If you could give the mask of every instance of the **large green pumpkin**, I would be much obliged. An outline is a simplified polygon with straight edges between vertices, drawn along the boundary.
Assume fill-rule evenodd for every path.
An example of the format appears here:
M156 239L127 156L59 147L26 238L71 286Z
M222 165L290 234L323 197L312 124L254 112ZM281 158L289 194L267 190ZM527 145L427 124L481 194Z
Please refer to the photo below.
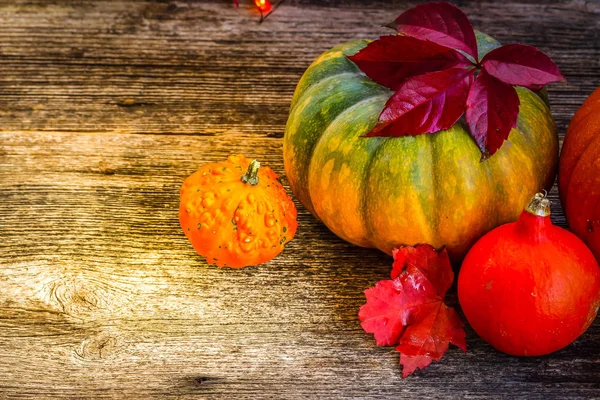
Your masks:
M399 245L431 244L436 247L446 246L453 259L460 260L475 241L488 231L504 223L516 220L523 208L535 192L551 186L554 180L558 156L558 138L555 124L547 104L535 93L523 88L516 88L521 102L517 128L512 130L507 141L492 157L482 162L480 152L462 120L448 130L430 134L394 138L364 137L374 126L382 109L393 92L369 79L345 56L355 54L369 42L362 40L339 45L317 58L304 74L295 90L284 138L284 162L291 189L304 206L338 236L356 245L377 248L389 254ZM489 36L477 33L480 57L500 44Z

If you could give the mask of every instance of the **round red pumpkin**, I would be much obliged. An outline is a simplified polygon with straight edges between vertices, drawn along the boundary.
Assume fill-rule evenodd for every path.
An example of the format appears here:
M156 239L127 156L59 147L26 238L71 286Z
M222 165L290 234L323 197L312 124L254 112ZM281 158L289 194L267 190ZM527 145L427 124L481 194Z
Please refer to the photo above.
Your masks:
M570 228L578 236L590 247L596 258L600 261L600 88L597 88L589 97L577 112L572 119L565 137L560 160L559 175L559 188L561 199Z
M489 232L474 245L465 258L459 275L458 286L459 300L463 311L472 328L486 341L498 350L512 355L525 356L535 356L551 353L571 343L589 327L596 315L600 304L600 269L593 255L581 240L565 229L552 225L549 215L549 201L539 193L522 213L517 222L506 224Z

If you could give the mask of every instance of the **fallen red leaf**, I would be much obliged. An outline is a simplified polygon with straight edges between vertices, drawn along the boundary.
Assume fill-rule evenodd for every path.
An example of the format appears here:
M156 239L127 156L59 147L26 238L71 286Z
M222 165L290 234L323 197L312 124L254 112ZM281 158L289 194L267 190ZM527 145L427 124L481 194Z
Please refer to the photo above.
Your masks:
M400 275L396 280L384 280L377 282L375 287L364 291L368 302L359 310L359 316L363 329L370 333L374 333L377 345L381 346L397 344L403 332L405 327L416 313L416 308L421 307L425 298L436 299L435 289L424 274L414 265L407 265L409 273Z
M469 61L465 56L446 47L427 41L420 40L409 36L388 35L371 42L364 48L354 55L347 57L353 62L370 78L383 86L396 90L407 78L429 72L437 71L457 66L466 66L470 65Z
M468 90L473 80L475 69L451 68L442 71L432 72L409 78L403 83L387 102L380 115L378 124L365 136L393 136L414 135L435 132L451 128L464 113Z
M402 13L397 19L387 26L391 28L396 29L399 33L416 38L430 41L449 48L460 50L473 57L474 60L478 61L478 53L476 37L472 26L466 15L458 7L446 2L432 2L427 4L418 5Z
M445 248L439 251L429 245L417 245L416 247L406 246L399 249L394 249L393 252L394 261L391 274L392 279L396 278L411 265L419 269L434 287L438 295L443 298L452 284L454 278L454 274L452 268L440 267L440 259L445 260L447 253Z
M359 315L361 325L366 332L374 334L378 346L397 345L397 350L401 353L400 362L403 367L403 378L409 375L417 368L422 369L433 361L441 359L451 343L466 351L465 335L460 318L455 311L444 304L443 298L453 279L453 273L447 253L444 249L438 252L429 245L419 245L415 247L402 247L394 252L393 280L385 280L378 282L375 287L365 290L367 303L360 308Z
M509 44L490 51L482 60L482 67L488 74L507 84L527 87L536 90L549 83L553 82L564 81L565 79L559 69L549 57L534 47L520 44Z
M420 311L420 319L407 328L401 338L399 344L395 349L401 353L400 363L403 367L403 378L405 378L418 368L422 369L427 366L433 361L439 361L443 356L451 343L466 352L465 334L461 320L455 310L447 306L441 300L424 305Z
M512 128L516 126L518 116L520 101L515 88L491 76L484 70L477 77L471 88L467 99L466 114L466 120L469 126L471 133L482 153L482 159L486 158L497 151L508 137Z

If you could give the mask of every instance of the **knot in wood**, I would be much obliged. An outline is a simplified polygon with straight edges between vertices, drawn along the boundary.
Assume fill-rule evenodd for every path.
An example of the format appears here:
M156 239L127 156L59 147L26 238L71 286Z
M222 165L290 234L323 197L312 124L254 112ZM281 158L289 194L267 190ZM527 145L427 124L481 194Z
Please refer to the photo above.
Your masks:
M62 312L68 315L81 318L88 317L102 309L106 309L109 303L110 295L108 290L100 285L92 283L89 281L79 277L65 278L51 282L48 286L49 303L56 305Z
M116 335L106 332L101 332L101 333L85 338L82 342L80 346L75 352L76 357L83 360L100 360L107 359L117 353L118 347L118 341Z

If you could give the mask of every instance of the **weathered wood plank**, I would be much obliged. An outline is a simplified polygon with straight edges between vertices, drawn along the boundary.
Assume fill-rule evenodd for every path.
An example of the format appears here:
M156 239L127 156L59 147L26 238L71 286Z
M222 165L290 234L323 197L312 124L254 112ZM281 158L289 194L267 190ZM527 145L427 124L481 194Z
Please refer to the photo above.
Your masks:
M343 2L344 7L324 7L286 3L262 25L256 24L257 17L248 4L237 10L227 2L100 2L73 3L26 3L20 6L11 3L0 9L0 36L3 72L0 78L0 114L4 129L147 132L151 133L226 134L238 131L280 136L295 85L304 70L317 55L334 45L346 40L375 37L389 32L380 26L407 6L403 4L373 4L361 7L357 3ZM596 2L566 1L553 4L513 3L509 7L492 2L472 3L464 2L463 7L477 28L493 35L503 42L520 41L540 47L554 58L569 80L569 85L553 85L550 90L553 108L562 132L582 99L599 85L600 52L598 45L599 12Z
M103 398L128 397L179 398L441 398L592 398L600 396L600 325L598 321L573 345L548 357L521 359L498 354L468 329L468 354L452 348L442 361L403 381L394 349L376 348L371 337L361 331L356 315L364 299L362 291L389 274L390 258L376 251L354 247L335 237L299 205L300 231L281 256L263 266L234 271L207 266L182 236L177 218L179 185L200 164L238 152L257 157L283 175L281 139L294 86L308 64L322 51L344 40L377 36L386 32L379 26L409 5L376 1L287 1L261 26L248 3L235 10L227 0L194 2L104 1L53 2L35 1L0 2L0 213L0 398ZM600 84L600 2L530 0L517 2L458 2L478 28L505 42L522 41L547 51L564 71L570 82L550 87L551 103L561 134L586 95ZM564 215L558 210L552 218L564 227ZM558 207L555 188L551 194Z
M0 289L0 360L0 391L12 397L17 395L106 397L144 394L152 396L221 395L259 396L263 395L388 398L391 394L434 398L440 395L477 397L502 393L554 394L588 396L599 388L598 341L600 326L596 323L576 344L552 356L539 359L517 359L498 354L469 331L469 354L452 349L442 362L430 367L426 374L402 382L396 356L392 350L374 348L372 339L361 331L355 314L363 301L362 290L388 274L390 258L373 250L355 248L336 238L301 208L300 218L301 230L282 255L265 266L238 271L222 270L207 266L193 251L181 233L177 219L178 191L180 183L199 163L218 160L235 151L265 159L275 170L281 173L280 140L238 135L227 146L217 137L159 135L28 132L1 133L2 166L0 170L1 218Z

